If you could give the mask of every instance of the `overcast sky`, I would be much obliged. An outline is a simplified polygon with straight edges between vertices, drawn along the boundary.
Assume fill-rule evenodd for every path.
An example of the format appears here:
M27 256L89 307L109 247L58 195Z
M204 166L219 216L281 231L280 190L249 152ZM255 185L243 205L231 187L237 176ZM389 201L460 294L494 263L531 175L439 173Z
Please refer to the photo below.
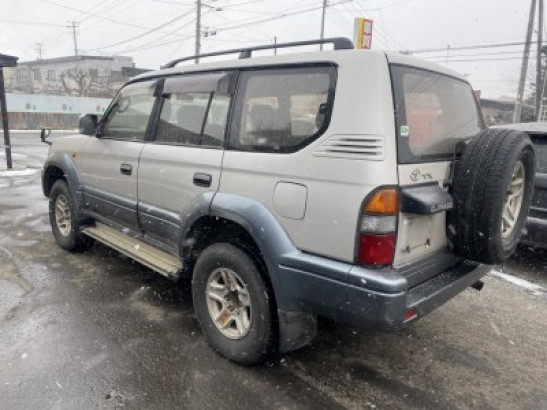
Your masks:
M474 88L482 91L485 96L495 98L504 95L514 97L520 70L523 45L459 50L461 46L524 42L531 0L329 0L325 30L325 36L352 36L354 17L367 17L374 20L372 48L400 51L404 50L443 49L427 53L422 52L414 54L450 67L467 75ZM194 53L195 2L187 0L0 0L0 53L15 55L22 61L34 60L38 57L37 44L41 42L43 59L74 54L73 33L66 27L69 22L76 21L78 50L81 54L96 55L131 55L139 68L156 68L173 58ZM203 8L202 24L217 33L202 40L202 52L273 42L274 36L280 42L319 38L322 0L291 1L287 0L211 0L206 3L222 10L217 11L208 6ZM531 64L530 80L535 72L535 66Z

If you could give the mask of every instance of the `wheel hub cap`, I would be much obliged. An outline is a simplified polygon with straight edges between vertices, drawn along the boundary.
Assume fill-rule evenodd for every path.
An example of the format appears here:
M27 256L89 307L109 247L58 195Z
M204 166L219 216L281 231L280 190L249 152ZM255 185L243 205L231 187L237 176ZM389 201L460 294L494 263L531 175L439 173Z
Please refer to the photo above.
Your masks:
M206 286L206 298L208 311L213 322L219 331L225 336L231 339L241 339L247 334L251 326L252 319L251 314L251 301L247 286L235 272L227 268L218 268L213 271L210 276Z
M64 236L69 236L71 229L71 218L70 211L68 203L66 196L61 194L57 198L55 204L55 219L57 227L60 233Z
M518 161L515 166L509 186L507 188L502 216L502 223L501 227L502 237L506 238L511 235L517 222L519 214L521 209L524 192L525 180L525 171L522 161Z

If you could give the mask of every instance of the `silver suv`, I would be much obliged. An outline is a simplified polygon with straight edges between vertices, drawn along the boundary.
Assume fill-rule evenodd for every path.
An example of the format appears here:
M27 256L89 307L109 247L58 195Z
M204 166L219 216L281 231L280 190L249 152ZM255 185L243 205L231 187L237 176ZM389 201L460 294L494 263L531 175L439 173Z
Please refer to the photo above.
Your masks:
M168 63L163 69L133 78L121 89L102 118L87 114L80 119L80 135L53 140L43 171L43 192L49 199L52 230L58 245L71 252L86 247L92 237L175 281L191 277L195 314L210 345L228 359L245 364L257 363L273 353L290 351L306 345L315 335L318 314L365 328L398 329L416 320L470 286L481 288L480 278L495 264L507 258L516 247L529 205L535 164L534 151L527 136L514 131L485 130L471 87L464 78L446 68L403 55L353 49L351 40L339 38L276 45L281 48L332 42L334 50L259 57L251 56L256 51L273 47L265 46L201 55L200 58L240 52L239 59L177 66L195 55Z

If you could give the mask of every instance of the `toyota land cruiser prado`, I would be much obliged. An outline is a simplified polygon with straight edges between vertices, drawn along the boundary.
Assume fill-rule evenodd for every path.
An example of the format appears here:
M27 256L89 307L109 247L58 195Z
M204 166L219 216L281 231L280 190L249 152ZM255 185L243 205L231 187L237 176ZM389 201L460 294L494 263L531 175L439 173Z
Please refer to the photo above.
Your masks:
M481 288L480 278L515 250L530 202L535 163L533 148L527 135L512 130L486 130L470 84L460 75L446 68L405 55L369 50L354 50L350 40L339 38L276 45L280 48L332 42L334 50L254 57L252 53L274 45L200 55L200 59L239 52L239 59L180 65L196 56L173 61L160 70L135 77L121 89L102 118L87 114L80 119L80 135L53 140L43 171L43 192L49 199L52 230L58 245L69 251L84 248L92 237L171 279L191 278L195 313L210 346L231 360L246 364L259 362L273 352L285 352L305 346L315 335L317 315L368 328L397 329L415 321L470 286Z

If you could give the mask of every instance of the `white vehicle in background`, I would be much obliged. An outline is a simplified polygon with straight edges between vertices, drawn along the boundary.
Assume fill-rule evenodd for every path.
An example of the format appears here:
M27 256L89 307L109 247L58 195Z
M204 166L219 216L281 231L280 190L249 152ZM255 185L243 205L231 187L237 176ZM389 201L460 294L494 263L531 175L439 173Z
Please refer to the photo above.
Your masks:
M527 135L513 131L485 130L470 84L460 75L443 67L403 55L382 52L353 50L351 40L339 38L275 45L280 48L332 42L334 50L252 58L252 53L275 46L256 47L201 55L201 62L209 56L240 53L239 59L178 66L194 56L170 62L161 70L137 76L122 88L100 121L92 114L80 118L80 135L54 141L43 169L43 191L50 201L52 231L60 247L72 251L86 246L90 237L102 242L174 280L191 277L196 316L210 345L230 360L248 365L263 360L273 352L285 352L305 346L315 335L318 314L365 328L398 329L416 320L471 286L481 289L480 279L493 265L506 259L516 247L530 202L534 170L534 151Z

